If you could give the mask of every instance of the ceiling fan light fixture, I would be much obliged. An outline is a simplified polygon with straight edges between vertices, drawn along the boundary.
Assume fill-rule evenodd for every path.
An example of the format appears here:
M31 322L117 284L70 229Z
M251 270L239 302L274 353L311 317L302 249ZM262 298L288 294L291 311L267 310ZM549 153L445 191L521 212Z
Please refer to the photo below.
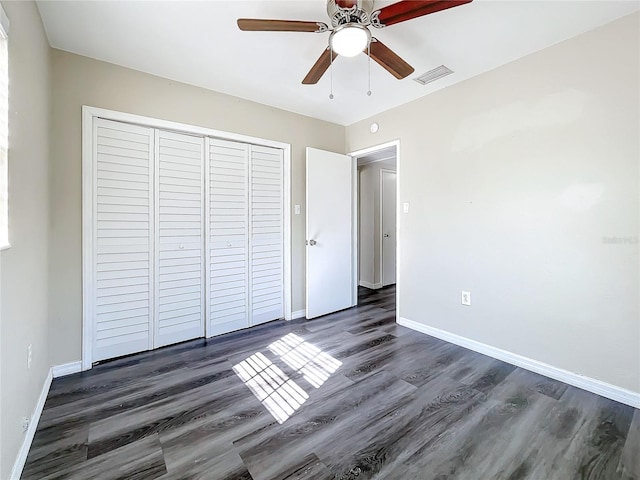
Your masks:
M347 23L336 28L331 34L329 40L329 44L332 50L337 54L344 57L353 57L364 51L371 41L371 34L367 27L360 24L352 23Z

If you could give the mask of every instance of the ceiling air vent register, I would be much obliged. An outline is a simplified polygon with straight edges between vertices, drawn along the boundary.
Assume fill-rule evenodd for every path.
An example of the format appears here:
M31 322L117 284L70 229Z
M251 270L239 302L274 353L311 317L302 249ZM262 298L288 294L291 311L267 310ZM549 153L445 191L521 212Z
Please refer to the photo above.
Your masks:
M441 65L413 79L422 85L428 84L453 73L455 73L447 67L443 65Z

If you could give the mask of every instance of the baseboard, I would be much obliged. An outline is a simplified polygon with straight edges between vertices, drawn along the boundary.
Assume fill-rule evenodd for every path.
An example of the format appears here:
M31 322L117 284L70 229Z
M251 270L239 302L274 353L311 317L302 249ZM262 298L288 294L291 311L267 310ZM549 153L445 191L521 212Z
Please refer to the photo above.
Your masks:
M378 289L382 288L382 284L380 283L371 283L364 281L360 280L358 285L369 289Z
M53 377L53 369L49 369L49 371L43 385L39 398L29 422L29 427L25 434L24 439L13 467L10 478L12 480L19 480L22 474L23 469L35 434L45 403L51 384Z
M300 310L292 312L292 320L298 319L301 318L305 318L306 314L306 310L302 309L304 310Z
M501 349L439 329L399 316L397 323L403 326L483 354L525 369L574 386L579 388L636 408L640 408L640 394L608 383L569 371Z
M72 374L77 373L82 371L82 361L75 361L77 362L72 362L60 365L54 366L53 365L52 370L53 378L57 378Z

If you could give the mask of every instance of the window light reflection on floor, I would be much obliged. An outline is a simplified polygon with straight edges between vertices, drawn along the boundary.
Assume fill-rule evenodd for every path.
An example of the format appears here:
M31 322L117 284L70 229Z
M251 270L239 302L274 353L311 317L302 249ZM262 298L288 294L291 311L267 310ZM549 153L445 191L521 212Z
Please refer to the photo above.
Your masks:
M269 349L276 354L288 365L293 369L304 375L304 378L314 387L318 388L343 364L317 347L305 341L296 334L291 333L269 345Z
M282 424L309 398L308 394L293 380L274 364L261 352L257 352L234 366L233 370L278 422ZM307 381L317 389L343 364L341 362L294 334L289 334L268 346L270 350L277 355L291 368L302 374Z
M308 398L308 394L267 358L262 353L258 352L233 367L233 370L263 404L280 424L287 420Z

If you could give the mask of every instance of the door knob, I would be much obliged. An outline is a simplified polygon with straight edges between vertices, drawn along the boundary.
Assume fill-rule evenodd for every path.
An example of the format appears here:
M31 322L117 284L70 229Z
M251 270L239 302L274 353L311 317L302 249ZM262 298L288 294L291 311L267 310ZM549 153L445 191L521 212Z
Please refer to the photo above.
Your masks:
M389 236L389 234L384 234L383 236L384 238L388 238Z
M307 245L314 246L318 243L313 239L312 239L308 241L307 240Z

